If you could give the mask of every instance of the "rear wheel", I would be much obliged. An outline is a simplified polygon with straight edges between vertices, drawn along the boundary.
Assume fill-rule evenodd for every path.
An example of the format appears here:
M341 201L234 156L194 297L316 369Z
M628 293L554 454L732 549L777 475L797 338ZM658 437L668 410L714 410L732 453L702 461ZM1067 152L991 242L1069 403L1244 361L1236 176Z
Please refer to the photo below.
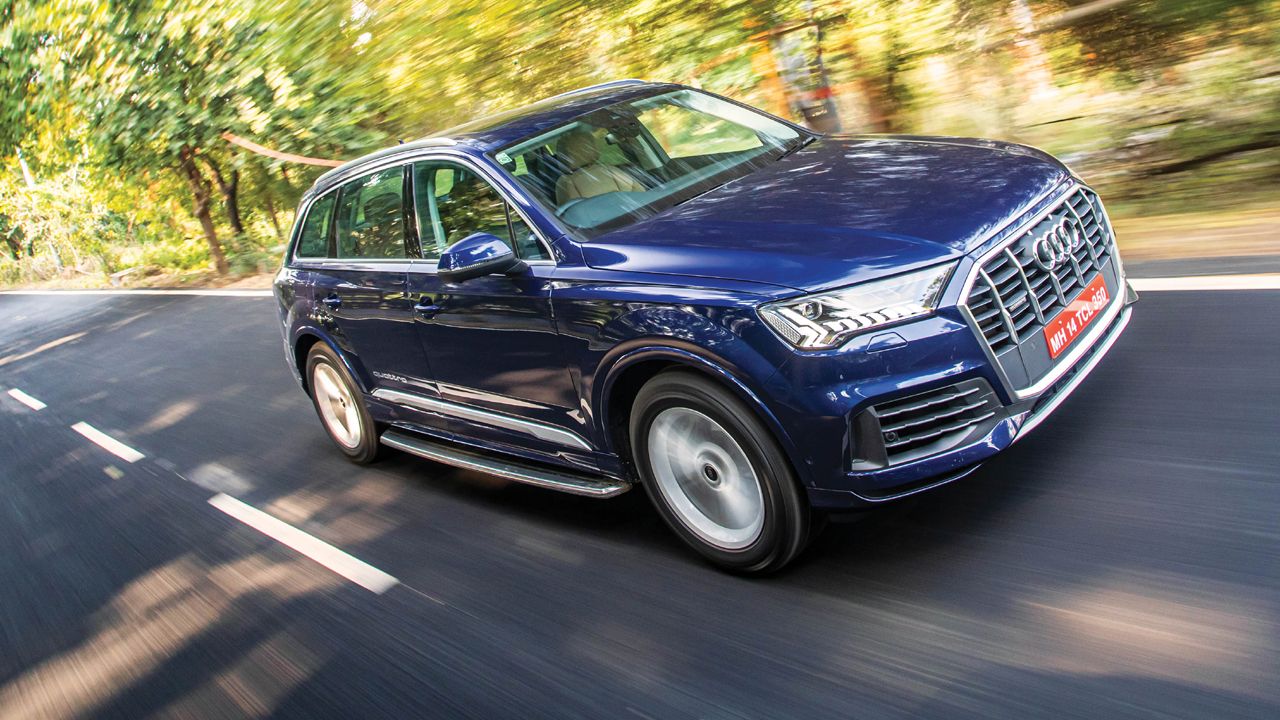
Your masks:
M810 511L789 463L771 434L745 404L710 380L690 371L670 371L659 374L641 389L634 403L630 426L633 457L649 497L670 527L701 555L724 568L741 572L769 572L787 564L806 546L812 525Z
M369 414L357 385L334 352L322 343L317 343L308 354L307 369L308 387L317 413L329 436L350 460L362 465L376 460L381 449L377 427Z

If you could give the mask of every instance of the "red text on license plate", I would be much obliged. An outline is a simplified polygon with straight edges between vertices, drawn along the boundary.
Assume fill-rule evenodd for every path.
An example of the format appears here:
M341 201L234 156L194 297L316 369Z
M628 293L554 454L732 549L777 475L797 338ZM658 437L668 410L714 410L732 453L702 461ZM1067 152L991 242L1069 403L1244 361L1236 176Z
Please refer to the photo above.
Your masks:
M1044 334L1051 358L1056 358L1070 345L1108 304L1109 297L1103 276L1099 273L1075 298L1064 310L1046 324Z

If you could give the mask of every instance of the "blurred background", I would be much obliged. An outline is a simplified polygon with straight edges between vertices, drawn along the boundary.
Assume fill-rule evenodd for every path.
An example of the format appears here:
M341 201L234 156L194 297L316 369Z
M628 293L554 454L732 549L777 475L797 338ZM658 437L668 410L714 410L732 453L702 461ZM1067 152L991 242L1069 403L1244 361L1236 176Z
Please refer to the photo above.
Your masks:
M1280 0L949 0L521 2L502 0L119 2L100 0L0 0L0 163L0 284L31 286L258 284L277 266L297 198L329 161L340 161L471 118L593 83L628 77L688 83L741 100L825 132L972 135L1030 143L1056 154L1101 191L1118 226L1121 245L1134 268L1266 270L1280 247Z
M370 468L353 468L334 450L282 360L277 308L267 296L0 294L0 718L282 717L677 718L1280 718L1280 454L1275 417L1280 404L1280 291L1148 289L1147 285L1129 330L1098 369L1042 428L965 480L902 503L863 523L834 523L784 576L752 581L712 571L683 549L638 491L602 504L396 455ZM868 0L816 1L214 0L0 0L0 287L266 286L280 259L298 197L331 163L583 85L630 77L691 83L829 132L971 134L1039 145L1063 158L1107 200L1131 276L1280 271L1280 0ZM221 492L396 577L400 584L379 596L208 506ZM144 459L122 460L77 426L117 438Z

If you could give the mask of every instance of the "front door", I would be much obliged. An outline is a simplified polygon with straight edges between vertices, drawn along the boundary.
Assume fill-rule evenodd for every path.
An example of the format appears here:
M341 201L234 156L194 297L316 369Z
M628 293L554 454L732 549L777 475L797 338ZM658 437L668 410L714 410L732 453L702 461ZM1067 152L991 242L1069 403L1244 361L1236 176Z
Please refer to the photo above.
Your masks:
M414 164L413 188L418 229L424 261L410 269L407 292L421 309L415 324L439 391L463 436L554 457L572 456L575 462L589 465L590 448L576 390L567 368L556 331L550 303L551 283L555 267L539 237L493 186L471 168L452 162L431 160ZM515 276L493 275L447 284L437 277L433 261L451 244L476 232L488 232L511 243L517 254L529 264L529 271Z

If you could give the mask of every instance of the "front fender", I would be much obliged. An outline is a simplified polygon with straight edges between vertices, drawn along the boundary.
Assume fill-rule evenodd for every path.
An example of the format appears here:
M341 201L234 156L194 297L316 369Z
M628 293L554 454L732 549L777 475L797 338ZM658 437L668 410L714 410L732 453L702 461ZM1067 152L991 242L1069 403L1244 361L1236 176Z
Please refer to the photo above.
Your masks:
M630 304L604 324L595 324L594 334L596 341L583 348L580 358L583 395L593 412L593 429L607 453L620 455L609 428L610 406L618 380L638 364L659 361L685 366L713 378L753 409L777 440L804 483L808 484L808 470L790 436L769 405L770 386L784 357L757 348L778 348L778 343L757 319L752 305L736 306L712 306L674 305L663 303L641 306Z
M751 407L774 435L799 473L804 474L804 468L796 462L799 455L789 435L777 417L753 387L739 374L728 368L721 358L709 358L688 347L648 344L633 349L617 359L607 371L608 375L599 387L596 407L600 408L598 420L609 417L610 409L609 404L615 382L628 368L648 361L659 360L687 367L713 377ZM617 452L606 429L599 428L611 452Z

